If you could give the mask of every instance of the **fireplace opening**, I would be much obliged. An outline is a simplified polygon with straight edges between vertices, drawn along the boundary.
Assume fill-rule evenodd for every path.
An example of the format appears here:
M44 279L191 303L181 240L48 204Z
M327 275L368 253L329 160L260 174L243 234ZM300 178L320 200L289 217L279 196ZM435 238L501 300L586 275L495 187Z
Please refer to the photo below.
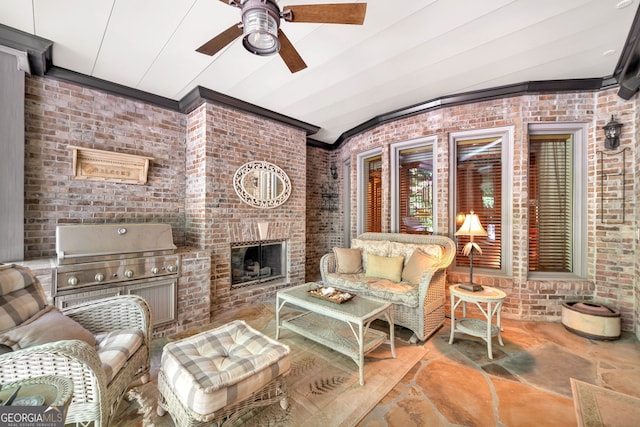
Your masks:
M278 240L276 241L244 242L231 244L231 270L232 274L231 287L232 289L266 282L285 277L286 273L286 240Z

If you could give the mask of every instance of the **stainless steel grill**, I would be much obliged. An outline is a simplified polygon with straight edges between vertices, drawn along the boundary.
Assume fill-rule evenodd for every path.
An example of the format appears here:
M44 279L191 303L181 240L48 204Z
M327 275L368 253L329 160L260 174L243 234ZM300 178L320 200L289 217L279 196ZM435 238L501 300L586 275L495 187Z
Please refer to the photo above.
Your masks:
M141 295L148 301L154 310L155 325L175 320L177 282L180 272L180 258L173 243L171 226L167 224L144 224L69 225L56 227L56 240L57 265L53 272L52 283L52 295L57 306L64 307L86 301L124 293Z

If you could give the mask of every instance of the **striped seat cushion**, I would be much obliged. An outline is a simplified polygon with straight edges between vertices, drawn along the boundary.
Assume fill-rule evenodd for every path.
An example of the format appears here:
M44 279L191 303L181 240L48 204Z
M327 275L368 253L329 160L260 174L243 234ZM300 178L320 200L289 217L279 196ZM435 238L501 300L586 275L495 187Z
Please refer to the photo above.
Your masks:
M127 330L118 330L96 335L96 346L101 363L107 378L107 383L110 383L132 355L139 349L144 340L143 332L138 329L129 329Z
M166 345L163 350L161 365L168 382L184 405L200 415L209 415L226 406L243 400L262 388L277 377L286 373L290 369L289 348L248 326L244 321L236 320L222 327L209 331Z

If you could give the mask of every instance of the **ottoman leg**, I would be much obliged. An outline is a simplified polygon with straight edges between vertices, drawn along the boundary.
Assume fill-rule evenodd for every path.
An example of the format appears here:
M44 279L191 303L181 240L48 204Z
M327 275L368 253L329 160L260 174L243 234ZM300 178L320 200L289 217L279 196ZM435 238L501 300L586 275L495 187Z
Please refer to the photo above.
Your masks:
M282 395L282 399L280 401L280 405L282 409L286 411L288 409L289 405L288 400L288 396L285 382L281 377L279 381L280 383L279 387L278 385L278 390L281 395Z
M289 406L288 399L285 395L280 401L280 405L282 409L286 411L288 408Z
M156 412L158 416L162 417L166 414L166 410L164 404L165 404L165 400L163 395L161 394L163 393L159 393L158 395Z
M157 415L162 417L163 416L167 413L166 412L160 405L157 405Z

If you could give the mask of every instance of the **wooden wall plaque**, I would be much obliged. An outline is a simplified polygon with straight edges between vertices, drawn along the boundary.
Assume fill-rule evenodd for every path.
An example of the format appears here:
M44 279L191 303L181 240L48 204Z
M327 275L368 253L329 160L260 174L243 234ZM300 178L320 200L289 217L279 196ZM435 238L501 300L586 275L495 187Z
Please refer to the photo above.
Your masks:
M73 173L75 179L82 179L121 183L138 184L145 184L147 181L147 176L150 160L154 159L150 157L118 153L73 146L68 146L73 152Z

